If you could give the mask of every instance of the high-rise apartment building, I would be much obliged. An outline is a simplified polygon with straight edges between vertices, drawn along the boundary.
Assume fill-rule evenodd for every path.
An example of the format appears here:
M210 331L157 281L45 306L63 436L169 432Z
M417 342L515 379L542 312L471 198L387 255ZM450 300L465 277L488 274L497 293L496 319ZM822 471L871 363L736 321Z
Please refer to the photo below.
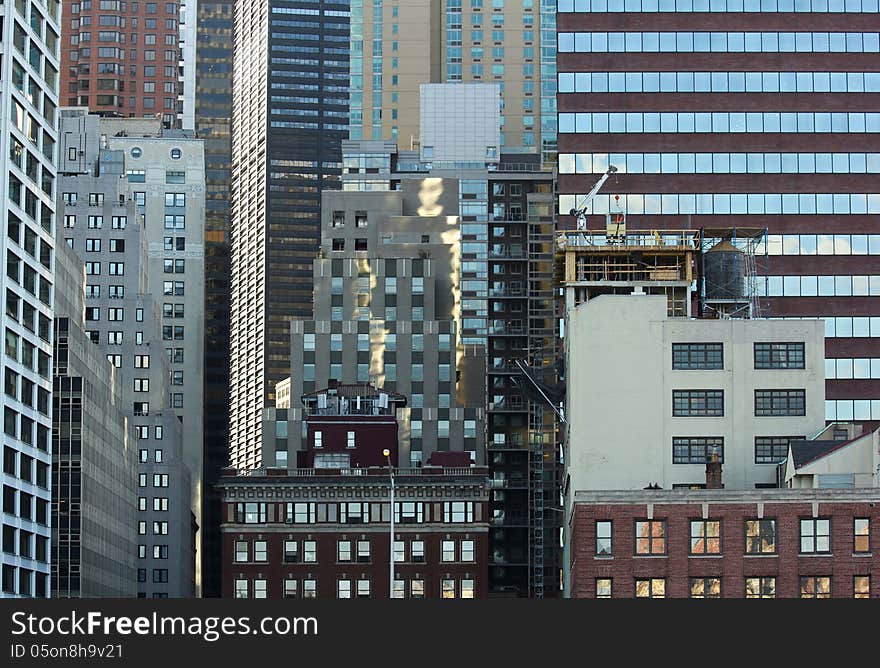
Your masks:
M55 253L55 321L52 456L53 460L52 547L52 596L58 598L123 598L136 596L137 504L137 456L134 426L126 414L122 391L123 379L108 359L104 347L94 343L85 330L85 266L78 254L62 243Z
M145 121L153 131L143 135L135 132L143 121L103 119L76 109L65 110L59 202L64 211L61 233L66 243L84 260L86 272L86 324L90 338L99 344L121 375L124 406L136 432L138 456L138 595L157 597L190 597L196 591L194 528L199 522L201 457L201 350L203 182L200 142L174 132L166 138L156 120ZM124 137L114 137L119 122L128 128ZM123 141L121 145L110 144L112 139Z
M205 146L205 267L204 448L202 525L202 596L213 597L220 596L220 493L214 486L228 460L229 416L229 321L230 291L229 198L231 167L232 66L232 3L203 0L198 3L196 69L195 119L193 127Z
M54 0L43 3L20 0L6 5L0 32L3 54L0 82L0 151L2 158L0 208L6 228L0 247L6 265L2 281L5 307L0 317L6 343L2 351L4 391L0 397L4 415L3 466L0 478L2 489L2 533L0 549L0 597L49 597L51 428L53 280L58 96L60 5Z
M260 452L262 406L274 400L274 384L289 375L289 317L310 317L312 298L312 262L320 240L321 191L338 188L341 169L341 142L348 130L349 34L349 2L289 0L241 1L235 3L233 109L231 216L232 256L231 268L230 371L230 454L232 466L244 468L261 465Z
M407 3L355 0L351 2L351 140L394 140L404 149L415 149L420 135L420 85L429 83L496 82L501 86L502 142L503 150L531 149L542 154L544 161L551 162L555 153L555 22L556 0L485 0L423 0Z
M589 227L605 227L604 213L624 212L629 229L662 230L743 227L768 230L767 244L757 250L760 316L826 318L826 419L880 422L880 372L873 342L880 334L880 240L874 225L880 206L876 175L880 170L880 114L877 109L880 13L876 2L817 2L730 0L715 2L638 0L634 3L564 0L558 18L559 214L570 211L610 164L619 170L587 208ZM560 222L573 228L571 217L562 214Z
M180 82L182 72L187 70L180 68L181 52L181 8L178 2L143 2L119 0L80 0L63 4L63 39L60 100L63 105L88 107L93 113L110 116L157 117L167 127L178 127L178 98L182 96L185 88L192 90L192 84L185 86ZM189 44L186 51L192 51L195 45Z

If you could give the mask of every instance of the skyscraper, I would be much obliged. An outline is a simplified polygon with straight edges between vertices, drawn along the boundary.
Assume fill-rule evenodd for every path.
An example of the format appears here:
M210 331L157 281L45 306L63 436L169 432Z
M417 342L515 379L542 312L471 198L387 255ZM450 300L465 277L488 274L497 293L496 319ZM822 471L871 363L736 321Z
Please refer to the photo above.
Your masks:
M320 191L339 188L341 169L341 140L347 136L349 63L349 6L347 2L307 2L303 0L266 0L262 2L239 1L235 4L233 62L233 122L231 210L230 443L231 465L242 468L260 465L261 414L264 404L274 400L274 384L289 375L289 318L311 316L312 264L320 239Z
M702 229L742 227L769 231L766 248L758 248L759 316L826 318L826 419L880 422L880 372L873 339L880 336L880 237L876 232L876 216L880 211L877 175L880 171L880 114L877 107L880 14L876 0L804 2L795 0L641 1L563 0L559 16L559 212L569 212L611 163L619 170L588 207L588 226L605 228L605 212L624 211L629 229ZM573 227L571 217L562 215L559 221Z
M197 27L199 47L196 52L196 89L194 105L195 118L193 127L205 145L205 272L204 443L202 547L202 596L220 596L220 497L214 486L228 458L229 418L229 322L230 292L229 199L231 164L232 68L232 3L203 0L198 3Z
M555 0L543 0L537 8L532 0L486 0L421 0L405 3L353 0L351 4L352 63L351 68L351 115L350 138L354 140L395 139L403 151L415 148L419 135L420 84L432 83L475 82L499 83L502 87L502 150L532 149L543 154L545 162L551 161L555 152Z
M0 244L6 267L2 279L5 308L0 316L5 342L2 354L4 391L0 398L5 418L2 440L3 466L0 478L3 517L0 550L0 597L47 597L50 592L49 575L51 430L53 275L58 88L58 57L60 4L55 0L42 4L21 0L6 5L0 35L3 57L0 79L0 153L3 181L0 188L0 210L7 229Z

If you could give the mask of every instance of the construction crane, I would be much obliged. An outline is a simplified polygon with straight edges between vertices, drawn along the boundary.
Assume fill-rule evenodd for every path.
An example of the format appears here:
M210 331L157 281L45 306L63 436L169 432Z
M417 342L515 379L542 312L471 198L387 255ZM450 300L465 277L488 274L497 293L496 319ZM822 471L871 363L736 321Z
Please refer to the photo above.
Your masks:
M586 210L601 188L610 176L619 170L614 165L610 165L608 169L597 182L589 193L586 194L581 201L579 207L571 210L569 214L577 218L577 230L582 230L586 229Z

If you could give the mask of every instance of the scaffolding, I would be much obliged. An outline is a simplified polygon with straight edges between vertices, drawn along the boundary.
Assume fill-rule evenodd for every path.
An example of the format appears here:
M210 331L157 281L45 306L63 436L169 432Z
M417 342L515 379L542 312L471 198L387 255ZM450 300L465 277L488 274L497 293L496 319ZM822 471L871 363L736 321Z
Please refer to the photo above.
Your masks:
M758 273L763 273L767 265L766 228L723 227L719 228L701 228L699 237L700 263L699 299L701 317L739 318L758 318L764 315L760 297L762 293L761 284L765 279ZM763 248L763 254L758 251Z

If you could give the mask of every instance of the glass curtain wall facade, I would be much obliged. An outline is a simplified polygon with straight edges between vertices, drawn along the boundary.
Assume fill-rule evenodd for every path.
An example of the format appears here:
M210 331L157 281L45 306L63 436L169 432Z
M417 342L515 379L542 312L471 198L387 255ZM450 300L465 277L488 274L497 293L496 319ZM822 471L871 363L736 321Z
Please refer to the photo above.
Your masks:
M2 456L2 531L0 535L0 597L48 597L50 593L50 513L52 402L53 286L56 170L60 23L61 5L55 0L44 3L19 0L6 5L0 33L0 46L4 55L0 72L0 179L0 209L7 232L0 236L0 252L6 263L2 281L5 307L0 315L5 342L2 353L4 391L0 396L3 413Z
M880 196L877 180L880 122L875 95L880 88L880 18L877 1L865 0L560 0L558 19L559 212L569 212L611 163L619 169L587 211L589 228L605 229L604 213L624 211L630 229L762 228L768 231L767 243L757 250L761 315L767 317L827 317L826 355L828 364L826 419L880 422L880 383L871 377L871 322L880 315L880 263L872 249ZM857 377L845 360L861 360ZM562 226L574 227L571 216L560 215Z
M341 142L348 132L349 74L349 4L345 2L308 2L301 0L275 0L259 3L240 2L235 5L233 100L232 197L230 420L231 465L244 468L261 465L261 414L263 406L274 401L274 384L289 375L290 342L289 317L310 317L312 310L312 263L320 241L320 196L324 189L339 189L342 164Z
M228 462L229 416L229 386L230 246L229 193L231 182L231 150L233 21L232 4L203 0L198 3L198 47L196 55L195 131L204 140L206 189L205 208L205 268L204 453L202 523L202 596L220 597L220 497L213 487L220 477L220 469Z

